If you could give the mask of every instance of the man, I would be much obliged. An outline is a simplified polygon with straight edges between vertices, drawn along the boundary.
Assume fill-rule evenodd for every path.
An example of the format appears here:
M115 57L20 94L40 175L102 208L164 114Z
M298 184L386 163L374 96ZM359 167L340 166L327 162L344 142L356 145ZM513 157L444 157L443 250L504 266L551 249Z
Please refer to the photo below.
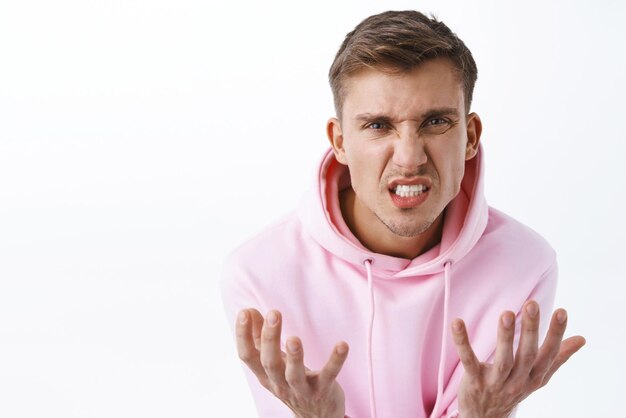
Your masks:
M562 308L540 322L540 312L552 311L557 272L554 250L533 231L486 204L483 194L483 152L479 142L483 125L478 115L469 111L477 72L471 53L448 27L417 12L386 12L366 19L347 35L330 69L330 79L337 114L326 125L331 148L320 164L316 186L305 197L298 210L236 250L224 265L223 295L227 313L235 329L238 347L261 417L451 417L508 417L523 398L547 383L554 372L585 343L581 336L563 340L567 316ZM549 329L540 348L537 340Z

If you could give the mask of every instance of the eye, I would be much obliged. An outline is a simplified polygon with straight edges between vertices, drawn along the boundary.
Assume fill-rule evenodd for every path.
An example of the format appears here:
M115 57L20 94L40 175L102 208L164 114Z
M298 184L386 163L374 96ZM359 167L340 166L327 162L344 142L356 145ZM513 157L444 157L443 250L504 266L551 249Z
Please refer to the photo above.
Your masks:
M380 122L373 122L366 125L366 128L376 130L380 130L385 128L386 126L384 123Z
M456 122L442 117L432 117L431 119L426 119L421 127L420 131L428 135L438 135L446 133L451 128L456 125Z
M427 121L425 125L428 126L433 126L440 125L448 123L448 121L442 118L432 118Z

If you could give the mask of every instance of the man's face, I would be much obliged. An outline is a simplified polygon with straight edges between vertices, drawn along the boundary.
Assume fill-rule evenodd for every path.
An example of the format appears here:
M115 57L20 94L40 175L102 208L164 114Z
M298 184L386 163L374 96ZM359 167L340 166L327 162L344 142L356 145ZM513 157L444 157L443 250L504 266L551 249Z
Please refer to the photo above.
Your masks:
M355 194L354 211L360 213L356 221L371 228L381 224L396 235L413 238L429 228L459 191L466 160L473 158L477 151L481 128L480 120L476 114L466 115L463 91L458 77L449 61L445 59L431 59L405 74L392 75L371 69L362 70L346 80L346 95L344 100L342 120L330 119L328 126L328 134L339 162L348 165Z

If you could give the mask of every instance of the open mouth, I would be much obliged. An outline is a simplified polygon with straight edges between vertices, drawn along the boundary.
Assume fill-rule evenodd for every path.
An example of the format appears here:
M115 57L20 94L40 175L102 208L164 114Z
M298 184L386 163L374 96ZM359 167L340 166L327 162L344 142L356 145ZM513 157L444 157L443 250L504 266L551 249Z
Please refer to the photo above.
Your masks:
M418 206L425 202L429 195L430 188L424 184L397 184L389 189L391 200L395 206L401 209L410 209Z
M429 190L425 185L421 184L417 184L415 185L396 185L393 189L389 190L396 195L402 197L416 197Z

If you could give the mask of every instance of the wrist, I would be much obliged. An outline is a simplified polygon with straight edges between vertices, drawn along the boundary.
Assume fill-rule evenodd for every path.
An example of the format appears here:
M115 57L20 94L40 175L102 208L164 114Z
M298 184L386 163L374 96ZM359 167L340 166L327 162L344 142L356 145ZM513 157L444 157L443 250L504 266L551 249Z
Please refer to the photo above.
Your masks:
M350 417L342 412L333 413L309 414L302 414L295 412L294 413L294 417L297 418L350 418Z

